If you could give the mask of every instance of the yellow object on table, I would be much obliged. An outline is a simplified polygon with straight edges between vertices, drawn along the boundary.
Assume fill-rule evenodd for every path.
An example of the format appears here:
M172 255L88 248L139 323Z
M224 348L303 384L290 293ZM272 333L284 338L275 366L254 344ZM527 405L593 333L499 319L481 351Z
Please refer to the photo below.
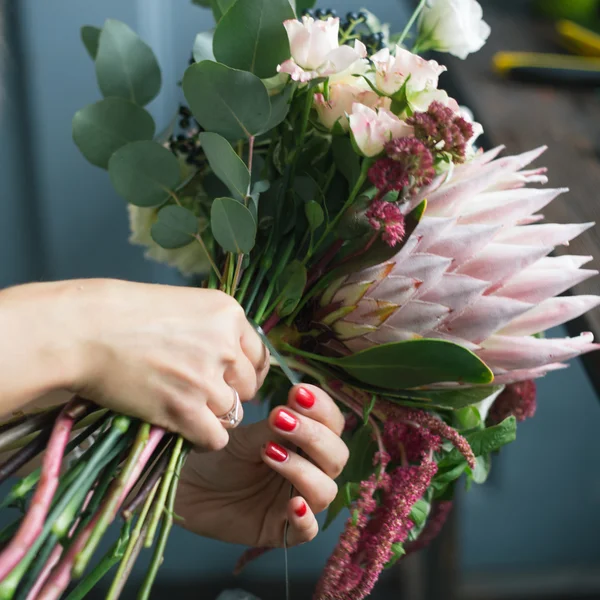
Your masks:
M561 44L571 52L580 56L595 57L600 57L600 34L568 20L559 20L555 26L560 38Z

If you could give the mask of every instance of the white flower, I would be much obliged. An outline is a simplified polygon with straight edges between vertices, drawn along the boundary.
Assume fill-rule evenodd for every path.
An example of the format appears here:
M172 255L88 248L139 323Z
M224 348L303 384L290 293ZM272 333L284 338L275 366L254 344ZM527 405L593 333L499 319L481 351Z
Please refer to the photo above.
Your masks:
M145 208L128 205L129 220L131 233L129 240L132 244L144 246L147 248L145 256L154 260L178 268L184 275L201 274L207 274L210 268L206 254L199 243L193 242L183 247L176 249L164 249L154 242L150 234L151 228L156 220L158 208Z
M414 129L385 108L374 109L356 102L352 107L352 112L349 117L349 123L355 144L364 156L371 157L376 156L382 152L385 144L392 139L412 135Z
M326 128L332 129L337 121L345 132L349 129L348 114L352 112L353 104L359 103L372 108L382 108L389 109L391 105L391 98L381 97L373 91L363 78L354 78L353 83L342 83L330 85L329 90L329 97L327 101L322 93L315 94L314 103L319 120Z
M330 18L323 20L304 16L301 22L294 19L288 20L283 23L288 35L292 58L287 60L278 66L278 72L288 73L296 81L306 82L317 77L332 75L344 71L359 59L366 57L367 51L365 45L356 39L354 47L345 45L340 46L338 41L339 25L339 18Z
M391 96L399 91L409 77L406 87L406 91L409 96L428 90L437 89L439 75L447 69L433 60L427 60L403 48L396 46L394 56L387 47L370 57L376 68L376 86L382 92Z
M410 104L413 111L418 112L426 112L432 102L436 101L451 109L454 113L460 113L460 108L455 99L449 96L445 90L439 89L433 89L431 90L427 90L421 93L413 95L410 99Z
M420 27L420 37L426 39L431 48L452 54L462 59L466 58L469 53L476 52L483 46L491 31L489 26L482 18L483 13L480 4L475 0L429 0L423 12Z

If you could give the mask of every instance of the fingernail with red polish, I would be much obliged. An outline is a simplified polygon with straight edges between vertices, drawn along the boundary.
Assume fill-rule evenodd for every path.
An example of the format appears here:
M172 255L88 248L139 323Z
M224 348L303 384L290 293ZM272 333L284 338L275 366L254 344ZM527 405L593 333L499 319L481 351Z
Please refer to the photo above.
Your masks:
M305 502L303 502L294 512L298 517L302 517L306 515L307 511L307 506Z
M311 391L303 387L301 387L296 390L296 395L295 397L298 404L302 407L306 409L310 408L314 405L315 401L315 396Z
M298 423L297 419L291 414L284 410L280 410L277 415L275 419L275 426L279 429L286 432L290 432L294 430Z
M288 452L281 446L273 442L268 442L265 448L265 453L268 457L277 462L285 462L288 457Z

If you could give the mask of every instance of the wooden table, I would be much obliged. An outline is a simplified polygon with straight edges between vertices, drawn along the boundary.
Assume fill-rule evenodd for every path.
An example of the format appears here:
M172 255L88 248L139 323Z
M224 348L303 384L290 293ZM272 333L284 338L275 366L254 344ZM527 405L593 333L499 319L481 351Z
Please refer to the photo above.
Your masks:
M501 144L506 145L508 153L515 154L546 144L549 148L536 164L548 166L551 187L569 187L570 193L561 196L543 210L547 222L559 223L600 221L600 90L589 88L572 89L547 85L510 81L492 71L492 56L499 51L524 51L561 52L552 23L513 11L493 12L486 10L485 17L493 32L484 48L463 61L446 55L435 57L448 67L448 73L443 76L442 83L458 100L471 108L484 129L483 145L487 148ZM572 241L569 247L558 247L555 252L595 256L585 268L600 268L600 224ZM600 307L568 325L570 336L588 330L600 341ZM600 392L600 352L584 356L584 364L596 389ZM574 287L573 294L600 294L600 277L595 277Z

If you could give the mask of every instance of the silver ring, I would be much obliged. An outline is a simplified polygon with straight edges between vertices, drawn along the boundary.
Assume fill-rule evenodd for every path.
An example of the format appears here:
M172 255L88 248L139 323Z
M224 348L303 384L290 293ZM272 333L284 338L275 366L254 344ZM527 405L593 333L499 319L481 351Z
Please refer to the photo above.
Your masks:
M234 402L232 407L227 413L223 415L218 417L219 421L227 428L235 428L242 422L243 416L243 410L239 394L235 388L231 387L234 395Z

